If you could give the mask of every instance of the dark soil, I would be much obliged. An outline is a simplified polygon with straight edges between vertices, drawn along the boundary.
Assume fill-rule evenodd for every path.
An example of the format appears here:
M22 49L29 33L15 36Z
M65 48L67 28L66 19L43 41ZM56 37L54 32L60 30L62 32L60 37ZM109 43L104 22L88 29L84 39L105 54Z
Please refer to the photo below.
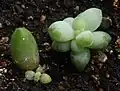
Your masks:
M119 41L116 42L120 33L120 13L119 0L0 0L0 91L120 91L120 59L119 61L118 56L119 52L115 50L120 48ZM53 22L57 20L61 20L69 16L75 17L76 15L85 10L92 7L95 7L100 8L103 12L103 16L105 17L109 17L112 21L112 26L105 30L102 30L108 33L112 36L112 40L109 46L103 51L99 52L95 50L92 50L92 57L90 63L82 73L78 72L75 67L71 64L69 56L69 53L58 53L51 49L50 44L51 46L51 41L48 34L47 29L49 25ZM46 64L49 66L49 70L46 72L52 77L53 81L49 84L47 85L43 85L40 83L35 83L31 81L24 80L24 72L15 66L12 62L11 56L10 53L10 43L9 45L11 35L15 29L17 27L21 27L23 26L27 28L32 32L35 37L39 47L41 64ZM117 47L116 49L116 45L117 43ZM103 59L107 58L107 60Z

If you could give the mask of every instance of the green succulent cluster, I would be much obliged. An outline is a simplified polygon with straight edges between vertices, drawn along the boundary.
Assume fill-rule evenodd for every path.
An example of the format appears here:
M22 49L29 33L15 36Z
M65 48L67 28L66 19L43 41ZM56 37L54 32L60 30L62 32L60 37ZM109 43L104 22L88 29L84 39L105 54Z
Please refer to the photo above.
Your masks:
M47 84L51 82L52 80L50 76L44 72L43 68L40 66L36 69L36 71L29 70L25 72L25 78L28 80L33 80L35 82L39 82L43 84Z
M10 43L11 43L11 53L13 62L21 69L24 70L26 70L25 74L25 78L28 80L34 80L36 82L40 81L41 83L46 84L50 83L52 80L50 76L44 72L43 68L39 65L40 59L39 61L39 56L38 47L36 41L34 37L30 31L24 27L19 27L21 28L16 28L12 35ZM36 69L36 71L32 71L34 70Z
M87 64L89 63L91 55L90 54L90 49L102 49L106 48L111 40L111 36L107 33L102 31L96 31L101 24L102 20L102 13L101 9L95 8L90 8L82 12L74 18L72 17L65 18L64 20L54 22L49 26L48 31L49 35L53 42L52 43L52 48L58 52L66 52L70 51L71 52L70 57L71 55L71 60L73 64L79 71L83 71Z

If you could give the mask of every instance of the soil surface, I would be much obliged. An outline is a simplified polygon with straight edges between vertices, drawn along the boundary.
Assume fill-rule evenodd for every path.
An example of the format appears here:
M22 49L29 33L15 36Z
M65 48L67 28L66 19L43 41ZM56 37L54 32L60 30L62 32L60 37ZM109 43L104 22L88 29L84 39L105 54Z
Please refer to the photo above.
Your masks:
M120 54L119 56L120 41L119 37L120 33L120 13L119 0L0 0L0 91L120 91ZM51 23L57 20L61 20L65 18L70 16L74 17L81 12L92 7L100 8L103 12L103 16L105 17L109 17L109 21L110 20L112 25L108 28L104 30L102 28L102 31L104 31L108 33L112 36L112 40L110 44L104 51L100 51L92 50L92 56L91 60L89 64L82 73L78 72L76 68L71 64L69 56L69 53L59 53L51 49L51 40L48 34L47 29ZM12 60L10 52L10 41L11 35L15 29L15 28L19 27L23 27L23 26L27 28L32 32L35 37L39 47L40 56L41 64L42 65L46 64L49 68L50 69L46 72L52 77L53 80L49 85L44 85L40 83L35 83L32 81L28 81L24 79L24 71L23 71L16 67L17 66L12 63Z

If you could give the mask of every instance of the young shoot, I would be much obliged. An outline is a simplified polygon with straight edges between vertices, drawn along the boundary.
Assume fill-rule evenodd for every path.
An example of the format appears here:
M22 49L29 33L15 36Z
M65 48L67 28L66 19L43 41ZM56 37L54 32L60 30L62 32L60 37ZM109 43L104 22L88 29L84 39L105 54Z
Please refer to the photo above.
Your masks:
M38 82L40 79L41 73L40 72L36 72L34 76L34 79L32 79L36 82Z
M44 73L40 76L40 82L43 84L47 84L51 82L52 80L50 76L48 74Z
M35 72L33 71L26 71L25 74L25 78L28 80L33 80L34 78Z
M76 42L79 48L80 47L88 47L92 45L93 41L93 33L90 31L85 31L76 36Z
M78 30L84 30L86 26L85 20L80 17L77 17L73 20L72 27L75 31Z

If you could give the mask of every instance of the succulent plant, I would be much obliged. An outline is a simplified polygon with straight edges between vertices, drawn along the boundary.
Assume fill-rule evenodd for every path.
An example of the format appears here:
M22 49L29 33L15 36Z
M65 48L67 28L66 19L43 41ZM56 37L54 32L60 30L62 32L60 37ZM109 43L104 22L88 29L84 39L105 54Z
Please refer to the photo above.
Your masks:
M24 70L32 70L38 67L39 63L39 56L37 44L34 37L33 36L29 30L28 30L24 27L20 28L16 28L13 34L12 35L11 40L10 44L11 42L11 52L12 58L14 63L18 65L18 67Z
M41 73L40 72L36 72L33 79L34 79L35 82L38 82L40 79Z
M43 66L39 66L36 70L36 71L29 70L25 72L25 78L30 81L33 81L37 83L39 82L43 84L49 84L52 80L52 78L50 77L51 76L46 73L45 72L45 71L40 69L43 69L41 67ZM40 73L40 71L41 71L41 72Z
M33 71L26 71L25 74L25 78L28 80L33 80L34 78L35 72Z
M71 50L71 54L70 55L72 63L73 63L80 72L84 70L88 63L89 63L91 55L90 54L90 49L102 49L106 48L109 44L111 40L111 36L107 33L102 31L96 31L101 24L103 22L102 20L103 18L101 9L95 8L90 8L82 12L74 18L73 17L69 17L62 20L64 21L58 21L54 22L49 26L48 31L49 35L53 42L52 44L52 48L57 51L60 52L66 52L70 50Z
M48 74L44 73L42 74L41 74L40 78L40 82L43 84L47 84L51 82L52 80L50 76Z

